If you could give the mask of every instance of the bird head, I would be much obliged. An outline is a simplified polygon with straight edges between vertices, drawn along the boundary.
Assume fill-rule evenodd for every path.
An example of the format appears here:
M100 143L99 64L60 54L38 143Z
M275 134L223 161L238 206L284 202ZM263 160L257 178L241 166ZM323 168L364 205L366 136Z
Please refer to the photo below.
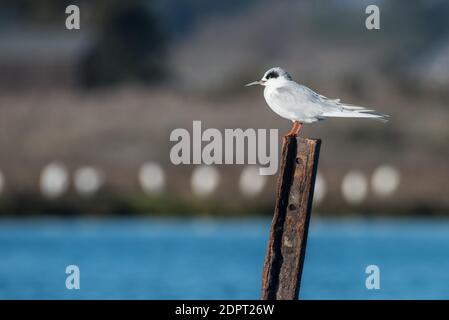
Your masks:
M268 85L286 81L291 81L292 77L283 69L279 67L274 67L276 68L272 68L265 72L265 73L261 80L252 82L246 85L246 86L259 85L266 86Z

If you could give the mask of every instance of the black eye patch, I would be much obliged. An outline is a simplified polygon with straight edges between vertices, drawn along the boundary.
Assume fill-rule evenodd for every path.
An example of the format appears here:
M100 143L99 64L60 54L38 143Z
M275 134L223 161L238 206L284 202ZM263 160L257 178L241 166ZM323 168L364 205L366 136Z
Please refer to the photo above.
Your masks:
M279 76L277 72L273 71L269 72L266 76L266 78L267 80L271 78L278 78L278 76Z

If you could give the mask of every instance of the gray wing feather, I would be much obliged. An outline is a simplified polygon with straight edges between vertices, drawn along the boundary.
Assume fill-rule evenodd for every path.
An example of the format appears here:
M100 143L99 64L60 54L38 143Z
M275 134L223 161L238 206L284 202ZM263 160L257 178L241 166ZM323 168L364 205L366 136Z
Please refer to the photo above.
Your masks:
M284 110L286 110L291 117L292 118L304 119L306 121L312 122L324 119L326 117L339 117L372 118L377 118L386 119L388 116L377 112L372 109L364 107L341 103L339 99L331 99L319 94L308 88L295 82L291 81L283 86L277 88L274 94L277 102L282 105Z

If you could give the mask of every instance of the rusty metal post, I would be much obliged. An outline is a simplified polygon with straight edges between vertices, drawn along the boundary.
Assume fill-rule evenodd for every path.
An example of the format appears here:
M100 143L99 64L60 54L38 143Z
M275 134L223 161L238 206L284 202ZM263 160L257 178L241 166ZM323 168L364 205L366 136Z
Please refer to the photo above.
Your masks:
M276 203L264 265L261 298L273 300L292 300L298 297L306 247L308 228L310 219L313 196L314 186L318 163L321 140L308 139L289 137L284 137L280 170L277 182Z

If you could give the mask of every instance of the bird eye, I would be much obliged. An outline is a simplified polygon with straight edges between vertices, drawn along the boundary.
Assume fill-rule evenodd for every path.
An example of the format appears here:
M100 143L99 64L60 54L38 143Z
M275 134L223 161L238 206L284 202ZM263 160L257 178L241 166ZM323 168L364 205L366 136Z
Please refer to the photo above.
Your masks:
M271 78L277 78L279 76L277 72L273 71L269 73L268 73L266 77L267 80Z

